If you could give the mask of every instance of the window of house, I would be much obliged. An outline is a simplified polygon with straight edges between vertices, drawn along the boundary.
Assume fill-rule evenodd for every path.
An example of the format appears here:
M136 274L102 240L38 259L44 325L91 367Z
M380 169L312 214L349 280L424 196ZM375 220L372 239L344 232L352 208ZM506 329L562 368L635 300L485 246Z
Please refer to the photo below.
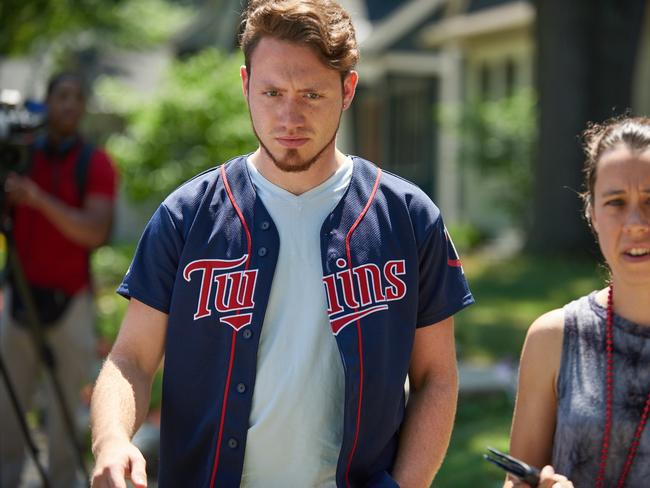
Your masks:
M435 163L435 153L436 129L434 107L436 98L437 84L434 78L424 77L390 76L388 82L388 116L387 131L385 141L388 157L386 162L389 169L417 184L426 191L431 193L434 187L433 179Z

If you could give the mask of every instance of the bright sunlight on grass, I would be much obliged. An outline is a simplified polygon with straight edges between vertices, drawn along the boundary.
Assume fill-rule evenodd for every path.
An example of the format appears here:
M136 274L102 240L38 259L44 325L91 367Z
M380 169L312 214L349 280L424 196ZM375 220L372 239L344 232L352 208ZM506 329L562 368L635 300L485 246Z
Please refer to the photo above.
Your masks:
M603 285L606 275L597 258L585 256L585 260L531 257L524 255L498 262L476 255L464 258L465 271L477 303L457 315L456 332L459 360L484 364L506 359L517 361L527 328L535 318L546 311L556 308ZM487 394L465 394L461 392L456 421L449 450L442 468L433 485L436 488L501 487L504 477L500 470L481 459L487 445L507 451L510 425L514 399L504 391Z

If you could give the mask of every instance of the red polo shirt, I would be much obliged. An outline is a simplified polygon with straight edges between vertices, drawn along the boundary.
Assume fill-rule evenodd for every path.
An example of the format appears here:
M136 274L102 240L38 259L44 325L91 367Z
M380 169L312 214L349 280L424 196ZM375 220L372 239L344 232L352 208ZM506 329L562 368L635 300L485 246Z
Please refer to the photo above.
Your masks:
M15 208L14 219L14 236L18 255L28 282L37 285L60 288L70 294L74 294L90 284L89 256L90 250L68 239L39 210L21 204ZM80 141L70 150L62 154L51 154L41 150L34 151L32 168L29 176L42 189L70 206L80 208L82 204L75 177L75 166L83 145ZM90 196L102 196L114 201L116 195L117 173L110 159L104 151L96 149L92 155L86 181L86 198Z

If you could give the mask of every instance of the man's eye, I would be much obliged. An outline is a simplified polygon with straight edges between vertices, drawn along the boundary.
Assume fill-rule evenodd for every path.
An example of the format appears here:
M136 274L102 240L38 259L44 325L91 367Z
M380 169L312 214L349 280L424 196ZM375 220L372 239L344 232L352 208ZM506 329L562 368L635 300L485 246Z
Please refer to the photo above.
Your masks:
M306 94L306 97L311 100L316 100L321 98L321 94L311 92Z
M269 97L275 97L279 95L278 91L276 90L268 90L264 92L264 96L265 95Z

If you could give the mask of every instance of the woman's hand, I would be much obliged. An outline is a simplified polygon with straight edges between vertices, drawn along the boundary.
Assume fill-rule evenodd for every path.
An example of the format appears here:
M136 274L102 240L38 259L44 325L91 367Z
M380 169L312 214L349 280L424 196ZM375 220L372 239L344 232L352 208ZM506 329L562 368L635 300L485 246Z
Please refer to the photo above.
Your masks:
M551 465L546 465L542 470L540 474L540 484L537 486L540 488L573 488L572 482L562 475L555 473L554 469Z
M548 465L541 470L540 477L540 482L537 486L540 488L573 488L574 486L571 481L564 476L555 472L552 466ZM509 476L503 488L531 488L530 485L513 477Z

